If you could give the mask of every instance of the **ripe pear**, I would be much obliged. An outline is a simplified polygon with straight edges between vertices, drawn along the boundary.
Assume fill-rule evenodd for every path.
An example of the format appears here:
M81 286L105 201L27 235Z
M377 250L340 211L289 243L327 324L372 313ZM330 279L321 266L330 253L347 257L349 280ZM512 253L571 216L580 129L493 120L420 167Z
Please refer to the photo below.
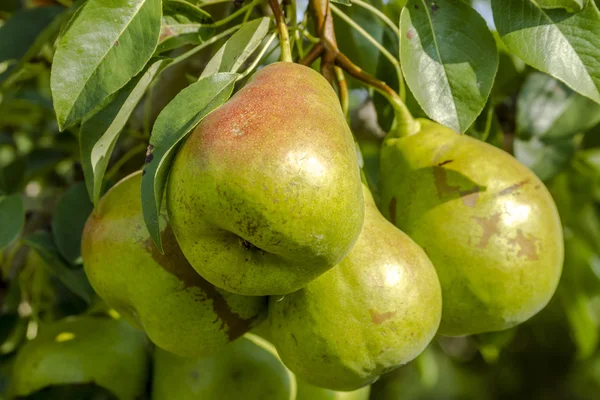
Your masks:
M247 334L213 355L201 358L183 358L159 349L155 351L152 400L185 400L208 399L231 400L296 400L296 383L295 378L280 361L273 346L262 338L252 334Z
M144 334L124 321L103 317L80 316L67 318L51 324L41 326L37 337L21 347L14 364L10 388L11 398L29 396L41 390L69 385L95 384L109 391L120 400L133 400L141 397L146 386L149 358L148 343Z
M167 206L174 233L186 257L199 274L216 286L231 292L248 295L286 294L297 290L341 261L353 246L361 230L364 205L354 142L335 93L327 81L315 71L307 67L291 63L274 63L258 71L245 86L224 105L207 116L189 136L177 154L171 169L167 191Z
M166 211L161 214L162 240L165 254L160 253L153 242L144 224L140 196L141 173L137 172L123 179L106 193L88 219L83 233L82 254L85 271L94 289L105 301L135 325L144 329L155 344L169 351L182 355L195 356L207 354L214 351L240 336L265 318L267 305L266 298L235 295L216 288L197 274L184 257L166 220Z
M440 333L446 335L466 335L506 329L525 321L544 307L553 295L560 277L563 261L563 238L561 224L555 204L544 184L529 170L506 152L427 120L417 120L421 127L419 133L400 138L388 137L383 146L381 156L381 207L385 216L423 248L435 266L442 286L443 296L443 312Z
M435 336L441 317L441 289L433 266L423 251L406 235L391 224L380 213L365 186L365 223L357 242L347 257L338 265L296 292L283 296L271 296L269 307L270 334L282 360L297 376L311 384L329 389L351 391L371 383L380 375L415 358Z
M371 386L366 386L356 390L348 392L346 391L336 391L315 386L309 384L304 381L297 379L298 392L297 395L296 400L369 400Z

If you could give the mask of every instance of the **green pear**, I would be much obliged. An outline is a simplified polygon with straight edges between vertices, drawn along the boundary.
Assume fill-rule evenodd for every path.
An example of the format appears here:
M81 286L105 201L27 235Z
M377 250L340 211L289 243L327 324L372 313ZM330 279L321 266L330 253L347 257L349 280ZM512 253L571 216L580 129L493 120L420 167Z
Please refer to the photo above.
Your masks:
M426 120L418 120L422 128L418 133L400 138L388 137L384 143L381 156L381 208L385 216L423 248L435 266L442 286L443 296L443 309L440 333L446 335L466 335L506 329L525 321L547 305L557 286L563 265L563 239L561 223L553 199L541 181L529 170L504 151Z
M152 394L152 400L194 400L198 399L239 400L296 400L296 383L295 378L280 361L273 346L262 338L252 334L247 334L213 355L201 358L185 358L157 349L154 358L154 370Z
M90 282L98 294L129 321L146 331L151 340L157 345L167 350L181 355L196 356L207 354L227 344L249 330L266 316L267 301L265 297L251 297L232 294L214 287L195 272L182 253L166 220L166 212L161 213L162 239L165 254L161 254L154 244L144 224L140 196L141 173L134 173L118 183L105 194L88 220L83 233L82 254L85 270Z
M149 357L148 344L144 334L124 321L103 317L80 316L67 318L51 324L41 326L37 337L22 346L14 363L10 389L11 397L19 397L29 396L43 389L68 385L94 384L108 390L120 400L132 400L140 398L144 391L147 381Z
M297 395L296 400L369 400L371 386L366 386L354 391L347 392L341 391L336 391L315 386L309 384L304 381L297 379Z
M347 257L337 266L294 293L282 296L271 296L269 307L270 334L282 360L292 372L310 384L335 390L354 390L373 382L382 374L415 358L435 336L441 317L441 289L433 266L423 251L410 238L387 221L379 211L365 186L365 223L357 242Z
M291 63L274 63L258 71L245 86L224 105L206 117L190 135L177 154L171 169L167 191L167 206L174 233L185 255L197 272L214 285L230 292L248 295L286 294L297 290L338 263L350 251L361 230L364 209L359 170L354 142L335 93L328 82L317 72L307 67Z

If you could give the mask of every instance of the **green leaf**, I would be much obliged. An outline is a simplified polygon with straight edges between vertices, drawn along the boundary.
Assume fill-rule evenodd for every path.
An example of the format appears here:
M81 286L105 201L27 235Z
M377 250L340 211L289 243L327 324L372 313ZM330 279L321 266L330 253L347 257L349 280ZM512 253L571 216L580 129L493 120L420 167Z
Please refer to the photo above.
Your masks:
M85 184L81 182L70 187L63 195L60 199L54 211L52 222L52 230L54 241L63 257L71 264L76 264L81 262L81 239L84 227L88 217L93 209L93 205L88 197Z
M179 47L186 44L200 44L215 33L214 27L210 25L213 21L212 16L205 11L189 3L182 1L171 0L163 2L163 14L159 44L156 52L159 53Z
M528 76L519 94L517 101L517 132L522 135L530 135L548 138L562 138L571 137L578 133L586 132L600 122L600 105L578 94L559 81L545 74L535 72Z
M217 52L208 63L202 73L199 79L221 72L229 72L234 73L238 71L244 63L257 48L267 34L270 22L268 18L264 17L247 22L234 34L228 40Z
M503 41L510 50L528 64L564 82L571 88L596 102L600 102L600 13L593 0L581 11L573 14L562 9L544 10L530 0L496 0L492 2L495 25Z
M231 95L235 82L239 75L232 73L218 73L204 78L182 90L160 113L153 127L147 154L141 185L142 206L145 223L150 234L160 251L162 252L159 224L159 212L170 166L175 155L177 146L198 123L211 112L226 102Z
M351 6L352 4L351 0L331 0L332 3L340 4L346 6Z
M51 85L55 109L59 126L61 130L83 118L110 95L125 85L130 79L141 71L156 49L160 33L161 7L161 0L88 0L82 7L77 16L59 42L52 66Z
M17 12L0 27L0 37L11 39L0 41L0 66L5 62L8 68L4 72L0 73L0 82L4 81L8 76L18 70L23 63L38 53L41 47L50 37L58 32L58 28L62 20L56 17L64 11L64 8L51 6L39 8L23 10Z
M88 192L92 201L96 206L102 192L102 183L110 157L119 135L136 106L152 81L171 61L169 58L151 63L124 87L113 96L105 107L89 118L83 121L80 134L80 145L82 165Z
M16 194L15 195L5 196L0 196L0 250L2 250L18 237L22 230L25 222L25 214L23 201L20 195Z
M75 270L71 270L63 260L60 255L52 239L51 235L47 232L38 232L28 236L24 241L28 246L36 251L45 262L51 273L59 279L69 289L89 304L93 294L93 290L88 282L85 278L85 275L77 274Z
M538 5L543 8L548 9L552 9L561 8L565 9L570 12L579 11L584 7L587 0L536 0Z
M458 0L410 0L402 11L400 21L400 59L407 83L418 102L430 118L457 131L465 132L484 108L492 87L497 70L499 59L495 41L484 20L473 8Z

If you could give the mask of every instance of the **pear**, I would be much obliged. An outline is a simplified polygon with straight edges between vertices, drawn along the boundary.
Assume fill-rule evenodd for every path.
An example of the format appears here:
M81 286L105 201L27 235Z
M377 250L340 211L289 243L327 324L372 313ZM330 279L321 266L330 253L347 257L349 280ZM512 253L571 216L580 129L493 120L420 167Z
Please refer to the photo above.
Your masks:
M270 334L282 360L291 371L310 384L334 390L351 391L371 383L380 375L412 360L425 348L435 335L441 316L441 289L433 266L423 251L410 238L387 221L379 211L365 186L365 222L358 240L349 254L340 264L311 282L301 290L284 296L270 296L269 308Z
M154 358L154 373L152 393L152 400L185 400L208 399L231 400L296 400L296 383L295 378L280 361L273 346L262 338L252 334L246 334L214 355L200 358L185 358L157 349Z
M369 400L371 386L366 386L354 391L336 391L315 386L309 384L304 381L297 379L297 395L296 400Z
M14 363L10 387L11 398L30 396L42 390L58 390L66 385L79 386L94 384L108 391L120 400L133 400L141 398L146 386L149 360L148 343L144 334L124 321L103 317L80 316L67 318L50 324L41 326L37 337L22 346Z
M189 136L178 152L171 169L167 190L167 206L173 230L183 252L192 265L205 279L224 290L245 295L285 294L297 290L341 261L353 246L361 230L364 209L359 170L354 142L335 93L327 81L317 72L307 67L291 63L274 63L258 71L247 84L224 105L207 116Z
M86 223L82 240L82 254L85 271L93 287L100 296L133 324L144 329L155 344L167 350L181 355L196 356L207 354L224 346L249 330L266 316L266 298L235 295L216 288L197 274L184 257L166 220L166 212L161 213L162 239L165 254L161 254L154 244L144 224L140 196L141 173L137 172L123 179L104 195Z
M547 304L557 287L563 264L563 237L561 223L554 201L545 186L533 173L507 153L488 144L455 132L431 121L417 120L422 127L418 133L401 138L389 137L385 140L381 155L381 208L385 216L423 248L435 266L442 286L443 296L443 311L440 333L452 336L474 334L510 328L530 318Z

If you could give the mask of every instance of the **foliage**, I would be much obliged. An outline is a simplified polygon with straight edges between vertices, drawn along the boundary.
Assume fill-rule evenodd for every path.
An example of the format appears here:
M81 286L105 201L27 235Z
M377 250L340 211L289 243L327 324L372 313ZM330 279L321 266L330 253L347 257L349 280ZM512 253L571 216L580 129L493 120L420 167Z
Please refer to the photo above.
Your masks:
M379 148L384 134L399 127L398 103L374 80L385 81L414 116L424 116L508 151L537 174L549 188L557 204L565 232L565 267L558 290L550 305L525 324L505 332L468 337L436 339L417 360L389 374L373 387L371 399L442 398L454 399L511 398L586 399L599 390L600 318L600 11L595 0L336 0L332 6L338 49L375 80L350 72L352 66L336 60L346 78L334 84L343 103L349 104L348 116L360 150L364 173L377 197ZM80 248L83 225L104 192L127 174L143 168L142 201L147 228L160 249L158 216L171 161L188 133L207 115L228 100L254 70L277 60L279 46L273 43L278 28L264 1L128 0L13 0L0 3L0 399L6 389L6 373L19 347L47 323L96 308L99 301L83 273ZM310 48L322 38L306 1L284 2L294 61L305 61ZM328 71L324 59L310 63L316 70Z

